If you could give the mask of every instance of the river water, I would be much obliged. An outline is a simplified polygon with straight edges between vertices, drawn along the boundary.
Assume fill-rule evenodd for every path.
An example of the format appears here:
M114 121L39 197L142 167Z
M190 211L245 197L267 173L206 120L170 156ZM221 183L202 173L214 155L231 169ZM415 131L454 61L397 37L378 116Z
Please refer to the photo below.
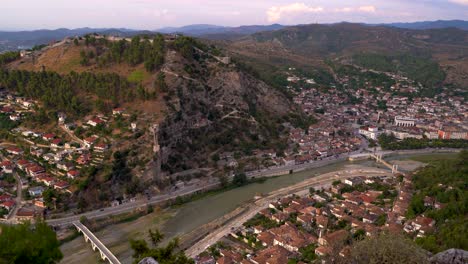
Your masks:
M129 246L129 239L142 239L147 237L146 231L149 228L159 227L166 236L166 240L176 236L180 236L193 230L198 227L222 216L227 213L232 211L242 204L251 200L257 195L263 193L268 193L284 187L290 186L317 175L344 169L350 169L364 166L371 167L386 168L370 160L351 161L345 161L322 167L286 175L270 178L264 182L251 184L209 196L184 204L175 210L171 210L171 216L162 221L160 219L160 214L156 213L143 217L132 223L125 223L107 227L95 234L117 256L122 263L132 263L131 250ZM74 263L81 264L85 260L97 259L98 255L92 251L89 244L85 244L81 236L76 239L61 246L61 249L65 256L61 263L74 264ZM415 157L430 156L430 155L406 155L388 158L387 160L404 160Z
M168 237L179 236L222 216L227 213L231 212L242 204L251 200L258 194L264 194L289 186L293 185L318 175L347 168L352 168L358 166L369 166L383 168L371 160L363 160L353 162L345 161L322 167L286 175L270 178L262 183L255 183L203 198L183 205L177 212L175 216L170 219L163 225L162 230Z

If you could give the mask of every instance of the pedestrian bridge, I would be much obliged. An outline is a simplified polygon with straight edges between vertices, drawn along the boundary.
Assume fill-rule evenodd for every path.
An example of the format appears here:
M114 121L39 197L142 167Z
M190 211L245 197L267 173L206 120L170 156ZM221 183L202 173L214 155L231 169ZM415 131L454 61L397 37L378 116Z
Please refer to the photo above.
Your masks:
M376 162L378 162L382 164L388 168L391 169L393 174L399 174L398 165L391 164L383 159L383 155L387 154L385 153L381 152L383 153L374 153L376 154L368 153L364 153L352 155L350 155L348 159L351 160L355 160L365 158L371 158L376 160Z
M74 226L77 228L78 232L83 234L86 242L90 242L93 250L96 251L96 249L98 249L100 253L101 259L105 261L107 260L108 261L112 264L120 264L120 262L113 254L95 235L84 225L79 221L75 221L74 223L73 221Z
M398 169L398 165L391 164L383 159L383 155L381 154L371 154L371 157L375 159L376 159L376 161L381 163L387 167L392 170L392 174L396 174L399 173Z

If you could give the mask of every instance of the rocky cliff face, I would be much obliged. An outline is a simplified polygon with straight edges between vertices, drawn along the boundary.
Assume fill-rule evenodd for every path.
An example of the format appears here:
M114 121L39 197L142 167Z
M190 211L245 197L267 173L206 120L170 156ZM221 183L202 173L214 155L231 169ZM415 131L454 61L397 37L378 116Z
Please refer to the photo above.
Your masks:
M467 251L460 249L449 249L447 250L439 253L435 255L430 258L430 263L437 264L461 264L468 263L468 251Z
M209 162L210 154L217 151L235 151L248 144L261 144L277 135L276 127L281 119L285 118L291 111L295 111L290 100L277 90L258 80L249 74L241 71L233 64L225 64L205 53L198 51L194 59L186 59L176 52L168 52L163 70L168 88L165 98L169 111L165 120L161 125L160 141L162 146L163 160L163 168L171 172L204 166Z

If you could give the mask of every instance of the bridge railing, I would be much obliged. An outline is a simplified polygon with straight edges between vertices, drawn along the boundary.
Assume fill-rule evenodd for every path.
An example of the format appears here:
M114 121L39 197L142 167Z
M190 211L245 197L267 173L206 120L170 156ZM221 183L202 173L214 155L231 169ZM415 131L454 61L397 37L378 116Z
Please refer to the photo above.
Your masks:
M93 249L93 250L98 249L100 253L101 259L105 261L106 260L110 262L112 264L120 264L120 262L115 256L97 237L83 224L79 221L76 221L72 224L77 228L78 232L83 233L86 242L90 242Z

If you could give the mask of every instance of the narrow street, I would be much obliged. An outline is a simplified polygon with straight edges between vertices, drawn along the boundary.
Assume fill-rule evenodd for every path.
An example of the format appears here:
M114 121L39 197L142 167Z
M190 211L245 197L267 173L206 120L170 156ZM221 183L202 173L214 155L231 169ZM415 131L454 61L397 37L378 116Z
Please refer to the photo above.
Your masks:
M17 184L17 192L15 202L16 204L14 208L13 212L10 213L8 217L8 220L13 219L16 215L18 211L21 206L22 200L22 181L18 173L16 172L14 172L14 176Z
M61 125L59 125L59 128L63 131L75 141L81 144L82 145L84 145L84 141L76 136L63 126Z

